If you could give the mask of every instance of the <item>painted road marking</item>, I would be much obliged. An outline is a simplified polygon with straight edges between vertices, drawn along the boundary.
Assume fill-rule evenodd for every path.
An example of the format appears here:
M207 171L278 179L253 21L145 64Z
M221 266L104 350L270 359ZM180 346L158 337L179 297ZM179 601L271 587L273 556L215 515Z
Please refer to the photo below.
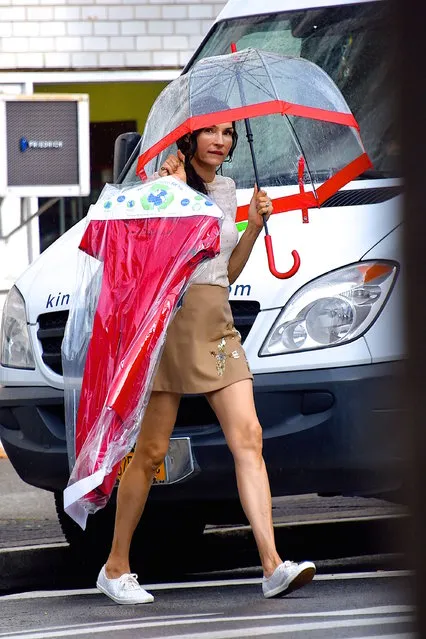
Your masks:
M364 619L352 619L323 621L303 622L284 625L259 626L236 629L199 631L202 624L259 621L265 620L272 617L269 615L259 615L255 616L222 617L171 619L166 623L167 626L178 626L200 624L196 634L176 634L164 636L161 639L204 639L232 639L263 636L272 634L317 631L340 628L350 628L408 623L414 621L414 615L386 616L372 617ZM135 622L124 621L115 623L101 623L84 627L66 626L60 628L8 633L7 635L2 633L0 637L6 637L16 639L56 639L62 637L80 636L88 633L93 634L116 632L130 630L164 627L165 621L161 620L151 621L139 620ZM274 615L275 619L283 619L285 615ZM324 616L323 612L316 615Z
M351 639L415 639L416 635L412 633L397 633L399 634L385 635L368 635L370 636L365 635L358 637L354 637Z
M249 621L291 619L325 617L361 616L394 614L392 615L409 615L414 612L414 607L406 605L388 605L356 609L323 611L300 613L290 613L268 614L252 616L228 617L223 616L219 617L217 613L201 613L176 615L148 616L141 619L141 617L129 618L123 621L119 620L109 620L101 623L97 622L89 622L85 623L46 627L43 631L47 632L82 629L91 630L92 627L107 626L123 623L141 623L180 620L189 620L197 618L201 621L206 617L214 618L213 621ZM6 635L12 637L20 637L24 634L38 632L38 629L23 631L15 631ZM0 637L4 636L4 633L0 633Z
M156 621L168 622L170 621L182 619L191 619L216 616L217 618L217 613L196 613L192 614L188 613L179 615L154 615L143 617L143 622ZM88 622L76 624L72 624L57 626L50 626L45 628L44 630L49 632L56 631L62 631L65 629L85 629L90 631L92 626L107 626L113 624L121 623L121 619L114 619L101 622ZM41 630L37 628L35 629L20 631L13 631L8 633L7 636L20 638L22 634L38 632ZM125 623L133 623L141 622L141 616L131 618L126 618ZM0 637L4 637L6 633L0 633Z
M358 619L348 623L343 621L329 622L302 623L296 624L275 626L247 628L202 632L194 634L180 634L164 636L160 639L245 639L248 637L253 637L268 636L274 634L279 634L301 632L317 631L341 628L348 628L372 626L376 625L396 623L408 623L414 620L411 617L407 618L380 618L372 620L367 619L363 620ZM405 636L414 639L414 633L407 635L405 632ZM401 634L393 635L401 639ZM379 639L383 639L381 635Z
M248 637L253 637L268 636L274 634L279 634L311 631L316 632L329 629L362 627L395 623L407 623L413 620L411 617L407 618L400 618L380 618L372 620L355 620L352 622L325 622L305 623L275 626L235 629L220 631L197 632L196 634L183 634L163 636L161 639L244 639ZM405 632L405 636L414 639L415 635L413 633L408 635ZM401 638L401 634L392 635Z
M45 544L40 544L20 546L5 548L0 549L0 555L5 554L30 551L37 550L48 550L56 548L62 548L70 546L67 542L55 542L57 543Z
M150 584L143 584L145 589L156 591L176 589L186 589L216 587L233 586L258 585L262 583L262 578L248 578L246 579L239 579L217 580L204 581ZM356 579L399 578L413 576L414 572L406 570L397 570L393 571L382 571L351 573L321 574L315 576L314 581L349 580ZM64 597L80 595L98 595L101 593L95 588L89 588L87 589L59 590L53 591L36 591L0 596L0 601Z

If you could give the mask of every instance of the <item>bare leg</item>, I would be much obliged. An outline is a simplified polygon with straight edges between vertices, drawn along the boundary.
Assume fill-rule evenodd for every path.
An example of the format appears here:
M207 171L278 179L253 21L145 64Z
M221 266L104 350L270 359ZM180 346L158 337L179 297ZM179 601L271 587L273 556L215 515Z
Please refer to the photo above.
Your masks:
M223 430L228 445L234 458L238 490L242 506L252 528L258 549L265 577L269 577L282 561L276 549L273 529L271 496L268 477L262 454L262 432L257 416L254 404L252 380L243 380L207 395L208 400L217 416Z
M153 392L146 410L137 442L134 455L121 480L118 491L114 533L111 551L106 564L106 573L108 578L115 578L130 572L129 559L130 545L134 531L142 515L155 472L163 460L167 452L170 437L173 430L181 396L175 393Z

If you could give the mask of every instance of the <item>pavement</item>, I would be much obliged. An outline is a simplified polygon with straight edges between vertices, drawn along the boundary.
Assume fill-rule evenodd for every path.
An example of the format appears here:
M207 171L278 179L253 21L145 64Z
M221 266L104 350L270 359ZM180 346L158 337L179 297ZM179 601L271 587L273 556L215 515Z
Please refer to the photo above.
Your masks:
M57 518L53 494L31 486L22 481L16 473L7 458L2 458L0 465L0 548L15 548L43 544L60 544L66 542ZM315 494L306 495L279 497L273 499L273 517L275 526L291 528L332 522L349 523L356 521L384 521L405 516L407 510L399 505L373 498L347 497L320 497ZM236 530L245 531L249 526L207 526L206 532L212 534L219 530L224 531Z
M47 491L32 487L21 480L6 457L0 460L0 549L32 545L65 543L65 539L57 518L53 494ZM353 520L388 519L405 515L406 511L402 506L374 498L346 497L320 497L316 494L273 498L273 517L275 526L285 526L314 524L336 521L344 522ZM244 529L248 527L221 526L219 530ZM210 526L205 530L211 533L218 529L214 526Z
M320 569L339 571L339 558L345 558L345 570L351 561L360 569L406 568L401 551L408 513L402 506L372 498L320 497L316 494L273 498L273 517L277 546L295 561L308 557L320 562ZM57 519L53 494L27 485L18 476L7 458L1 458L0 464L0 594L43 587L82 587L86 585L80 573L74 581L69 577L76 560L65 539ZM208 526L203 537L202 561L197 572L208 574L250 567L258 571L258 556L249 526ZM91 583L88 573L86 579Z
M37 544L65 542L56 514L53 494L30 486L20 479L7 458L0 458L0 548L24 546Z

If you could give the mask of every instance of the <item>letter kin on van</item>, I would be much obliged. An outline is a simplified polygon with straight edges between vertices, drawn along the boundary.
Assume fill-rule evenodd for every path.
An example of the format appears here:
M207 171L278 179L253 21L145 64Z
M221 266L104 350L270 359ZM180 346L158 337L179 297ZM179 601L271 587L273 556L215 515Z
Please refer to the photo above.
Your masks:
M55 308L69 305L70 294L63 294L60 292L57 294L49 294L47 300L46 304L46 308Z

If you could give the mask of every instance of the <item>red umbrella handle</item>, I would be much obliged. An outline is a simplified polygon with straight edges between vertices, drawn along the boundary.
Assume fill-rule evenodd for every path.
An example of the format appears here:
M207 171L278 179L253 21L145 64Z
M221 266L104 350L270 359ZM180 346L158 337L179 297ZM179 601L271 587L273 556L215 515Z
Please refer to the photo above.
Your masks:
M275 264L271 237L269 234L266 219L263 217L263 222L265 233L265 242L269 268L272 274L279 279L287 279L295 275L299 269L300 265L300 257L297 251L293 250L292 254L294 262L292 267L287 273L280 273L276 268ZM256 185L258 189L260 188L257 167L253 145L253 136L249 119L245 119L247 138L250 148L255 176ZM304 161L302 157L299 166L299 183L303 178ZM238 83L240 87L240 92L243 104L245 103L245 99L240 77L237 75ZM237 50L236 43L232 42L231 45L231 52L236 54Z
M272 239L270 235L265 235L265 243L269 267L270 271L273 275L279 279L288 279L296 274L300 267L300 258L299 253L295 250L292 251L292 254L294 262L290 270L284 273L280 273L276 268L274 258L272 243Z

